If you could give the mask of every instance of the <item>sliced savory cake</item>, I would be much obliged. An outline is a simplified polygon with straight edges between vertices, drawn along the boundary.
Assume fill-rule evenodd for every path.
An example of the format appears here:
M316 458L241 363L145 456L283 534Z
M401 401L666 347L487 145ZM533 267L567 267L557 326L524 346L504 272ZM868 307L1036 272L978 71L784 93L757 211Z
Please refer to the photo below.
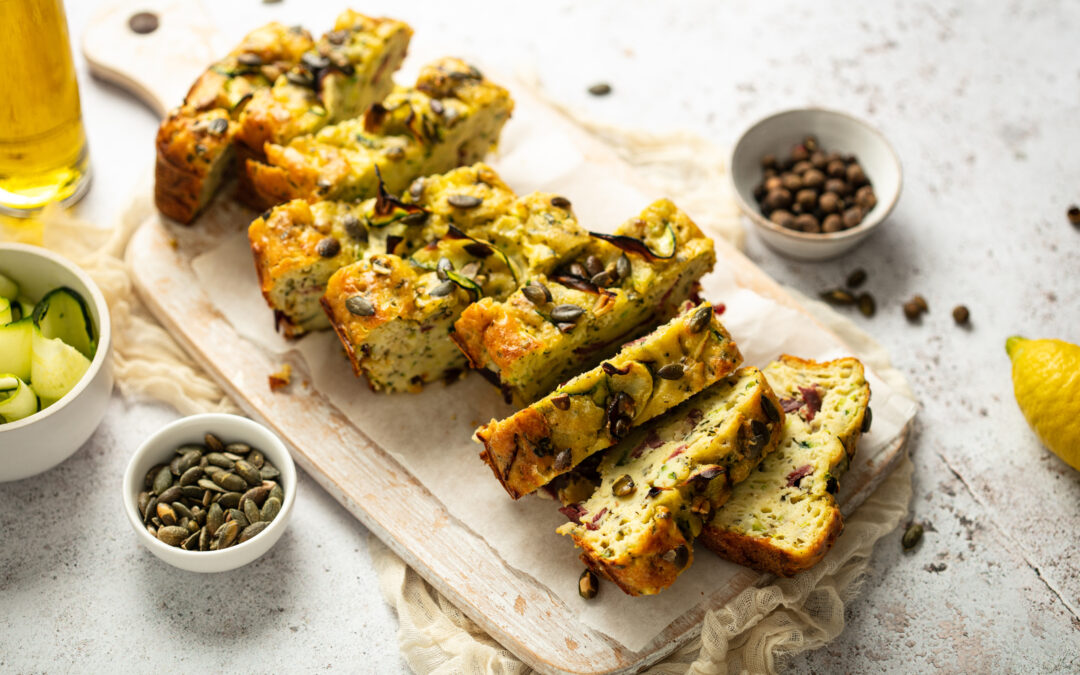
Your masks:
M417 190L430 206L429 224L443 221L442 235L409 252L403 245L382 254L366 253L364 258L333 273L321 302L331 323L342 340L356 373L365 375L374 390L416 391L426 382L448 377L465 366L465 359L448 335L464 307L482 297L505 298L515 290L531 266L552 266L589 244L589 237L567 210L556 205L558 196L538 193L504 203L499 207L484 194L505 197L506 193L485 187L451 192L436 178L428 178ZM488 217L478 217L488 208Z
M500 421L493 420L476 431L477 438L485 446L481 456L510 495L517 500L574 468L589 456L615 444L637 426L665 412L730 374L742 362L741 354L707 302L695 307L688 302L686 310L642 339L624 345L618 353L595 368L573 378L537 402Z
M474 368L485 370L497 381L509 400L524 406L553 389L556 384L592 366L615 351L622 344L673 316L696 288L697 280L715 265L714 244L686 214L664 198L647 207L639 216L621 225L613 236L593 233L593 241L575 257L551 271L534 275L527 284L504 300L489 297L467 308L455 325L453 337Z
M333 30L322 36L312 50L306 52L298 63L269 87L257 89L239 114L236 138L242 168L247 159L263 160L265 143L284 144L299 136L316 132L323 127L360 116L370 104L383 100L394 88L392 76L405 57L413 29L403 22L391 19L369 17L347 9L337 17ZM246 200L251 191L244 171L239 171L242 182L237 194Z
M782 438L777 451L765 459L747 480L736 486L728 502L710 519L701 536L704 545L726 559L785 577L805 570L823 558L843 528L842 516L834 497L839 476L846 470L860 435L870 427L869 390L862 364L852 357L821 363L786 355L764 369L787 414Z
M457 58L444 58L422 68L414 88L397 88L381 103L370 106L362 117L325 127L317 133L297 138L286 144L266 144L266 162L249 159L246 165L253 201L267 206L297 198L313 201L324 199L365 199L375 195L380 173L387 189L394 194L403 190L418 176L444 172L452 168L477 162L496 145L502 127L508 119L514 105L507 91L483 78L480 72Z
M348 10L339 16L334 29L316 43L304 29L271 23L248 34L238 47L203 73L190 90L182 106L169 114L158 130L155 197L159 209L176 220L189 223L208 202L231 169L237 148L241 157L262 157L264 141L287 142L300 133L311 133L332 122L358 116L370 104L385 97L393 87L390 75L403 58L412 31L406 24L388 19L373 19Z
M309 205L305 200L293 200L269 210L249 226L248 234L263 295L277 316L279 329L290 338L308 331L327 328L330 324L319 303L331 275L339 269L366 256L386 254L409 256L422 246L446 236L451 226L470 232L488 232L486 225L514 211L516 196L488 165L477 164L419 180L400 200L382 189L375 198L363 202L321 201ZM467 209L452 206L467 198L478 203Z
M607 453L600 465L601 485L586 501L560 509L572 520L557 530L572 537L586 565L633 596L654 594L669 586L693 560L693 543L712 509L726 501L733 485L745 479L754 467L777 446L784 426L780 404L761 371L747 366L657 420L633 432Z

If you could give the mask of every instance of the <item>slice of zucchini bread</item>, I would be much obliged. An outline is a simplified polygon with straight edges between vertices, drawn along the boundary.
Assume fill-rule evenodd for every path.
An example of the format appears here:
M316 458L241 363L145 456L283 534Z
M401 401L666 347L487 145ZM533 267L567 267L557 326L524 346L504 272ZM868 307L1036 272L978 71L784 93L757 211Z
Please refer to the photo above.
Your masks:
M846 470L860 435L870 427L869 388L861 362L851 357L820 363L785 355L764 369L787 414L779 449L763 461L750 478L736 486L730 499L712 518L701 535L704 545L723 557L758 570L790 577L814 565L825 555L843 528L842 516L834 497L839 476Z
M618 353L595 368L572 379L539 401L500 421L493 420L475 433L484 446L481 456L510 495L517 500L574 468L589 456L615 444L637 426L664 413L733 372L742 361L741 354L707 302L695 306L688 302L686 310L642 339L627 343Z
M325 126L357 117L371 104L383 100L394 88L392 76L405 57L413 31L406 23L391 19L369 17L347 9L337 17L333 30L322 36L313 49L303 54L299 62L269 87L256 90L240 112L236 136L240 166L244 167L247 159L265 160L264 147L265 143L284 144L299 136L314 133ZM240 171L239 197L247 202L251 192L246 171Z
M210 66L194 83L181 106L168 114L160 126L156 137L155 200L158 209L168 216L183 223L189 223L210 200L231 166L233 157L233 139L236 132L234 117L255 92L266 88L300 60L302 54L315 46L310 34L300 27L288 28L274 21L251 32L226 57Z
M600 466L601 485L587 501L560 509L573 521L560 527L557 532L572 537L586 565L633 596L655 594L667 587L693 562L693 542L713 508L725 502L733 484L741 482L762 459L776 448L784 426L780 404L761 371L747 366L662 417L633 432L605 454Z
M416 391L426 382L449 377L464 367L465 360L448 335L462 310L480 297L505 298L516 289L529 266L548 267L582 249L590 241L588 236L556 196L538 193L499 206L484 196L489 188L447 190L438 179L428 178L418 191L430 206L429 224L442 221L442 236L412 250L386 247L384 254L365 254L364 258L335 272L328 282L321 304L345 347L356 373L365 375L374 390ZM490 208L489 217L477 217L484 208Z
M528 284L503 301L489 297L467 308L455 325L453 337L473 367L486 371L497 382L509 400L524 406L553 389L558 384L612 354L624 342L671 318L696 288L697 280L715 264L714 244L686 214L665 198L650 205L637 217L621 225L614 235L593 234L593 241L575 257L551 272L534 274Z
M304 200L293 200L267 211L249 225L248 234L263 295L276 314L279 328L286 336L295 337L308 331L328 328L330 324L319 303L331 275L339 269L366 256L386 254L409 256L420 248L445 236L453 225L467 232L491 230L486 225L514 211L516 196L488 165L477 164L420 180L399 200L382 189L377 197L363 202L321 201L310 205ZM461 209L451 204L466 199L479 202L471 208Z
M362 117L329 126L314 134L299 137L286 144L266 144L266 162L249 160L245 163L254 203L268 206L300 197L312 201L323 199L362 199L374 196L379 180L376 168L390 193L402 192L415 177L447 171L451 168L480 161L496 144L503 125L509 118L514 104L506 90L483 78L480 72L457 58L444 58L422 68L414 88L397 88L381 103L370 106Z

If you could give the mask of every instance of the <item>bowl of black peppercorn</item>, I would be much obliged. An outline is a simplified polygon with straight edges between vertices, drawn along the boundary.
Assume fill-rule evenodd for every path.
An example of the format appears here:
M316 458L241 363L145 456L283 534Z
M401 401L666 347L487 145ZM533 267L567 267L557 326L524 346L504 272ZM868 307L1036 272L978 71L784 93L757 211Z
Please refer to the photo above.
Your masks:
M736 141L730 161L730 173L737 202L767 246L789 257L804 260L822 260L840 256L858 245L886 220L898 200L902 184L902 169L895 151L883 135L871 125L846 113L818 108L804 108L775 113L755 123Z

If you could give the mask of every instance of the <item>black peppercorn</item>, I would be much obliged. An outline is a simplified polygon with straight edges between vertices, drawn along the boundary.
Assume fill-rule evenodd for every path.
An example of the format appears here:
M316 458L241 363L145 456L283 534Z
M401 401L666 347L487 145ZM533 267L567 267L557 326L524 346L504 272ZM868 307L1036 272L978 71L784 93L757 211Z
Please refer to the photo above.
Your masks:
M840 200L836 194L832 192L825 192L820 196L818 203L822 211L826 213L834 213L839 210Z
M1069 208L1067 212L1067 216L1070 222L1074 225L1080 225L1080 207L1074 205Z
M830 233L842 231L844 228L842 220L839 215L834 213L826 216L822 225L822 230L827 233Z
M817 193L813 189L805 188L800 190L799 190L795 197L796 203L801 207L803 211L810 211L814 209L818 201Z
M822 188L826 180L823 172L815 168L811 168L801 175L804 187L818 190Z
M795 162L800 162L808 159L810 154L807 148L801 144L797 144L792 148L791 157Z
M855 202L865 213L874 208L877 202L872 186L868 185L864 185L857 190L855 197Z
M836 178L830 178L825 181L824 188L825 191L832 192L841 197L847 196L851 192L851 187L843 180Z
M793 228L794 224L795 216L788 211L781 209L777 209L771 213L769 217L770 221L782 227Z
M796 217L794 223L794 228L804 232L811 233L817 233L821 231L821 228L818 220L813 215L807 214L803 214Z
M780 175L783 187L791 192L795 192L802 188L802 179L795 173L788 172Z
M955 323L959 325L967 325L970 319L970 313L967 307L963 305L959 305L953 309L952 314Z
M856 187L864 184L868 181L862 168L859 164L855 163L846 167L846 177L849 183Z
M852 228L858 225L861 221L863 217L863 214L861 210L858 206L854 206L844 211L843 216L843 222L846 228Z
M761 163L763 169L776 169L778 166L776 155L768 154L762 158Z
M792 202L792 194L786 189L780 188L768 192L762 204L770 210L781 209L785 209L791 206Z
M846 167L842 160L836 159L838 160L831 160L827 165L826 172L830 177L843 178L846 176Z

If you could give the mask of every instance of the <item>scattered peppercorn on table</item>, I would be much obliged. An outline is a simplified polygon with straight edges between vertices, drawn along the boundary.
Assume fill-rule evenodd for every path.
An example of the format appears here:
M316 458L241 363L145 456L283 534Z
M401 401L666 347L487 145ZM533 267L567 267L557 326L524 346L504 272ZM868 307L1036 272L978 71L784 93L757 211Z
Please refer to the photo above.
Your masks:
M1080 477L1037 444L1012 397L1003 339L1017 333L1080 341L1075 303L1080 283L1073 271L1080 248L1080 235L1064 214L1078 200L1076 174L1059 160L1080 136L1065 120L1078 111L1060 96L1061 54L1067 53L1077 9L1063 2L1029 14L885 5L871 12L833 2L803 13L792 6L723 11L702 4L616 13L564 3L484 11L462 22L459 8L424 2L405 18L422 35L439 25L444 41L506 67L534 63L555 97L599 119L640 128L690 126L725 144L739 128L777 109L819 100L869 118L887 134L903 158L909 181L895 213L876 236L846 258L816 265L788 263L750 236L749 256L772 276L811 295L837 286L858 267L869 273L862 288L877 299L874 316L848 315L885 344L921 399L920 430L912 444L916 472L911 518L922 527L922 539L906 550L901 541L907 523L876 545L867 583L847 608L845 631L823 648L783 661L789 670L1044 671L1062 665L1062 646L1074 643L1079 582L1075 533ZM0 512L9 514L0 553L0 655L12 670L121 668L137 661L157 669L174 667L180 651L191 666L217 668L224 659L242 658L254 669L341 667L379 672L407 671L398 652L395 615L381 600L363 527L303 474L294 522L273 553L237 573L198 578L196 590L131 545L113 489L85 489L115 483L131 447L177 413L151 404L123 402L118 393L104 425L84 449L54 471L20 483L0 485ZM94 188L75 213L103 224L122 211L146 168L142 161L159 121L80 72L83 104L98 167ZM346 4L312 7L288 3L211 7L213 20L237 40L246 29L275 19L286 25L330 26ZM82 35L94 7L68 3L71 35ZM997 45L1001 58L977 68L971 54L987 41ZM928 308L909 323L902 306L921 295ZM559 58L548 57L552 31L571 49ZM718 63L705 83L687 63ZM79 600L92 587L111 602L90 606ZM240 591L250 600L241 610L219 599ZM167 655L152 647L168 632L176 642ZM822 44L817 36L842 30L846 40ZM56 515L66 496L78 495L78 507ZM626 42L610 45L596 39L598 28ZM961 304L969 311L963 323L950 313ZM597 83L608 84L603 97L587 93ZM601 581L599 602L616 590ZM338 657L343 635L354 649ZM761 41L761 34L782 34L785 39Z

